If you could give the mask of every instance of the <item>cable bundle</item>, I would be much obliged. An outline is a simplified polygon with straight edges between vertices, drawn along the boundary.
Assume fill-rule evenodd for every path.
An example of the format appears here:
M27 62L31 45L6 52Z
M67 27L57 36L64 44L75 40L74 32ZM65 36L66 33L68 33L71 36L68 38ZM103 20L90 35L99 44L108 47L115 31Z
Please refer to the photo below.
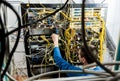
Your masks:
M3 4L12 10L15 14L18 20L18 28L15 29L7 33L5 33L5 27L3 23L3 21L0 15L0 24L1 28L0 29L2 32L0 35L0 38L1 46L4 50L1 50L0 55L0 57L3 58L2 60L1 58L0 60L0 70L2 74L1 75L0 79L1 77L1 81L4 76L7 70L10 63L12 57L17 47L19 41L20 35L20 31L21 29L29 26L33 24L43 20L49 17L50 16L51 16L63 9L65 7L69 0L67 0L63 6L52 13L44 17L33 22L29 23L26 24L21 26L21 22L20 18L18 14L10 4L3 0L1 0L0 6L2 4ZM113 72L108 69L97 60L95 59L88 48L85 38L85 27L84 16L85 18L84 12L85 4L85 0L83 0L82 9L82 29L83 37L82 35L83 39L83 42L86 48L86 50L91 58L93 58L94 61L102 68L107 72L107 76L105 73L106 76L115 77L115 78L110 79L110 81L112 80L116 81L120 78L119 76L119 72L118 74L115 72ZM4 42L6 37L7 37L14 32L17 31L18 31L18 33L16 41L14 46L12 50L9 55L9 58L6 65L4 71L3 69L3 73L2 71L2 69L1 65L2 67L4 56L5 52L5 42ZM101 72L100 76L102 74ZM32 81L34 79L33 77ZM36 77L38 77L37 75Z

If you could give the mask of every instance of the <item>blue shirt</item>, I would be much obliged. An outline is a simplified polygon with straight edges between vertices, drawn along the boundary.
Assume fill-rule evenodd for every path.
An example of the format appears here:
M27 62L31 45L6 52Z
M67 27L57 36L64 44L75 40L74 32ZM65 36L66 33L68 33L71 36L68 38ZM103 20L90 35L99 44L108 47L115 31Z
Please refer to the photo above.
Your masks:
M62 70L78 70L82 72L82 68L77 67L73 65L72 65L62 58L59 48L60 47L54 47L54 60L57 66ZM89 76L93 74L77 74L71 73L67 73L67 76L71 77L74 76ZM98 71L102 70L99 66L95 66L97 67L91 69L91 70Z

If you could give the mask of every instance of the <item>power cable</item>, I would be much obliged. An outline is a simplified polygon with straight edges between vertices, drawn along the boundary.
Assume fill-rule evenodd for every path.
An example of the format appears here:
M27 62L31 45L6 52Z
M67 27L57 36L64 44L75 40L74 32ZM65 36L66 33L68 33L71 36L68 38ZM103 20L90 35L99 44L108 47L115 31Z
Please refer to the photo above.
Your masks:
M84 18L85 20L85 13L84 15L85 9L85 1L87 0L82 0L82 18L81 16L82 20L81 18L82 22L81 21L82 29L82 36L84 45L86 49L86 51L88 55L89 57L90 55L90 59L91 58L104 70L108 73L109 73L113 76L117 75L116 74L110 70L108 69L97 60L90 51L87 44L85 37L86 37L85 34L85 23Z
M108 77L110 75L105 73L93 71L87 70L82 71L76 70L57 70L59 71L54 71L40 74L37 75L29 78L26 80L24 81L32 81L36 79L41 78L41 77L50 75L58 73L76 73L79 74L77 73L86 74L91 74L98 75L100 77ZM100 76L101 75L103 76Z
M14 81L18 81L16 79L11 76L8 72L6 72L6 76L11 80Z
M50 16L51 16L63 9L67 4L69 0L67 0L63 6L52 13L42 18L31 23L28 23L20 27L20 29L25 28L28 26L29 26L36 23L41 21L49 17ZM19 28L17 28L11 31L4 35L6 36L3 37L6 37L14 32L19 30ZM1 37L0 40L2 40Z
M12 81L18 81L16 79L11 76L7 71L5 75Z
M46 16L41 19L38 20L31 23L29 23L25 25L21 26L21 22L20 18L18 14L10 4L3 0L0 2L4 4L7 6L11 9L13 10L13 11L16 15L18 19L18 28L15 29L10 32L9 32L6 34L5 34L3 38L0 38L0 40L2 40L9 35L16 31L18 31L18 35L14 46L9 56L9 58L6 65L5 69L4 69L2 74L1 77L2 79L5 74L9 66L12 56L15 51L19 41L20 35L20 29L21 29L33 24L34 23L36 23L45 19L48 17L53 15L64 8L68 2L70 0L67 0L63 6L59 9L58 9L52 13Z
M3 38L5 35L5 31L3 23L1 16L0 14L0 25L1 29L0 34L0 38L2 38L4 39L0 41L1 43L1 47L0 50L1 48L0 54L0 58L1 56L0 61L0 71L1 72L3 63L5 52L5 38ZM1 79L1 73L0 72L0 79Z
M66 3L63 5L64 6L59 9L48 15L46 17L43 17L43 18L33 22L32 23L29 23L22 26L20 26L21 25L21 23L19 23L19 28L17 28L7 33L7 34L6 33L4 37L6 37L16 31L20 31L20 29L27 27L27 26L32 25L33 23L37 23L37 22L41 21L47 18L47 17L54 15L55 13L57 13L59 10L63 9L66 5L69 0L66 1ZM106 72L110 73L112 76L115 76L115 74L103 66L101 63L96 60L96 59L93 58L98 65L101 66ZM84 4L85 3L85 0L83 0L83 5L82 5L82 20L83 22L82 22L82 28L83 28L83 30L86 30L84 29L84 7L86 6ZM89 49L88 50L87 44L85 40L85 31L83 31L84 45L85 45L87 51L88 51L88 54L90 54L92 58L94 56L90 53ZM19 36L17 37L18 39L16 39L16 42L13 51L11 51L10 57L12 57L12 55L15 50L15 47L17 47L17 44L16 44L19 41L19 38L18 38ZM11 8L11 9L13 8L10 4L2 0L2 3L3 3L8 6L9 5L9 8ZM4 70L2 76L4 76L5 72ZM4 39L4 38L0 38L0 40ZM6 64L9 66L9 63ZM18 35L19 35L19 32L18 32ZM18 17L19 18L19 16ZM22 27L20 28L20 27ZM14 10L13 10L14 11ZM15 13L16 14L16 13ZM19 21L20 22L20 21Z
M102 65L120 65L120 61L116 61L118 62L112 62L102 63ZM89 68L94 66L98 66L97 65L96 63L92 64L91 64L84 66L84 69Z
M5 69L4 69L2 74L1 75L1 80L3 78L10 64L13 54L15 51L19 42L20 36L20 32L21 22L20 18L18 14L15 10L10 4L3 0L2 0L0 4L2 4L2 3L8 7L14 12L17 17L18 21L18 33L17 38L14 45L12 50L9 55L9 58L6 64ZM2 58L4 58L3 56ZM3 36L3 38L4 38L4 37Z
M120 80L120 73L119 73L114 77L107 78L109 79L106 81L120 81L119 78Z

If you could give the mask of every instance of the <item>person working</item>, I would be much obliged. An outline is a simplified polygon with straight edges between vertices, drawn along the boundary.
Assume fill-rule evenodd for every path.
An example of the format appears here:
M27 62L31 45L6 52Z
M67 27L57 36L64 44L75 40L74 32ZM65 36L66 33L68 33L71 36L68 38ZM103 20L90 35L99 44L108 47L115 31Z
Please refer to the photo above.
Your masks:
M62 58L59 47L58 41L59 35L53 33L51 36L54 44L54 53L53 57L56 64L61 70L78 70L82 71L82 68L77 67L69 63L65 60ZM94 61L87 55L85 51L85 47L84 46L80 46L82 47L78 50L78 56L79 60L83 65L84 66L88 64L94 63ZM68 78L69 77L76 76L89 76L92 74L81 74L67 73ZM98 54L97 56L97 49L96 51L95 47L91 46L89 46L89 48L96 58L97 58ZM97 67L89 68L91 70L98 71L102 70L99 66L95 66Z

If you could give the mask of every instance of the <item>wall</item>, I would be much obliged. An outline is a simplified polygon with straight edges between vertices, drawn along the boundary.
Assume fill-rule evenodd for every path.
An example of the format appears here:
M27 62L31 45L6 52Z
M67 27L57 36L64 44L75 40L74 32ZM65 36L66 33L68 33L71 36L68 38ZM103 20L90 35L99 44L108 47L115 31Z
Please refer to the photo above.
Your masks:
M110 34L110 35L112 38L116 46L117 46L119 33L120 31L120 14L119 16L120 12L120 0L109 0L108 4L109 2L108 7L107 20L106 26Z

